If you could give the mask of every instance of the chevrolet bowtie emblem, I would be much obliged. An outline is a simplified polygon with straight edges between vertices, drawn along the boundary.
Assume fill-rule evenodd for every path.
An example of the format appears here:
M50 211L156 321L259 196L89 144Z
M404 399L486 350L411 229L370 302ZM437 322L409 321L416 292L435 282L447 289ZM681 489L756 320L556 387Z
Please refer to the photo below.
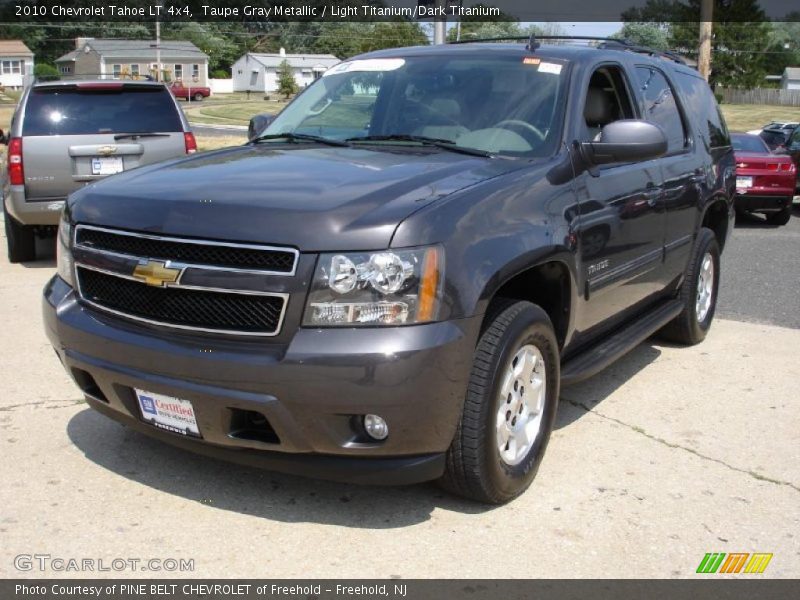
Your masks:
M105 145L107 146L102 146L97 149L97 153L100 155L107 156L114 154L118 151L116 146Z
M152 261L149 261L138 264L133 271L133 277L143 282L147 285L158 287L165 287L169 284L177 282L181 274L182 269L167 267L165 262Z

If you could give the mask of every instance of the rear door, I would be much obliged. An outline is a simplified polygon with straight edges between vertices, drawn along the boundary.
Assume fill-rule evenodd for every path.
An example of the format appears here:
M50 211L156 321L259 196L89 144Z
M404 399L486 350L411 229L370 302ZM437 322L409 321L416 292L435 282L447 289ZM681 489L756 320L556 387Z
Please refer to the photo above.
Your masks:
M38 86L31 91L24 109L22 128L26 200L61 199L79 187L112 174L185 154L184 121L169 91L161 85L113 82L66 85Z
M693 144L688 116L675 91L675 85L669 78L665 71L654 65L638 64L636 68L637 82L643 118L661 127L666 135L668 143L667 153L658 162L661 169L664 189L664 199L663 206L666 213L664 236L665 262L660 283L664 286L683 275L692 250L692 243L701 204L703 183L714 174L709 173L712 165L702 157L708 157L707 150Z

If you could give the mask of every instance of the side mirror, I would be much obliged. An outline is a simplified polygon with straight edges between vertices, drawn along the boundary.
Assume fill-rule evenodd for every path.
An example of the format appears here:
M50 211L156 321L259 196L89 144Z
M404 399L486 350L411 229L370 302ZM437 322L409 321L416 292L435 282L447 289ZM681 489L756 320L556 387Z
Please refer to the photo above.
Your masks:
M599 141L585 142L581 143L581 152L586 162L590 165L597 165L645 161L653 159L663 155L667 152L668 144L665 133L660 127L646 121L629 119L617 121L610 123L603 128Z
M275 115L268 113L262 113L251 117L248 128L248 140L252 140L263 132L271 123L275 118Z

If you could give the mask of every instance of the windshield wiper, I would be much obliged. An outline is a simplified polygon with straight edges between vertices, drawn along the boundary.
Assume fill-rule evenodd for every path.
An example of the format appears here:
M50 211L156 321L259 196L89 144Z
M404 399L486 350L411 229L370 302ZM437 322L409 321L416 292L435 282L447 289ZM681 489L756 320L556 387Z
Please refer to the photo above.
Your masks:
M432 146L446 150L474 156L489 157L493 156L492 152L457 145L453 140L406 134L390 134L388 135L374 135L350 138L345 141L350 142L361 143L394 141L409 142L413 142L428 146Z
M166 133L129 133L125 134L116 134L114 137L115 140L127 139L128 138L135 140L140 138L151 137L169 137L170 134Z
M255 138L250 142L255 143L262 141L265 141L279 139L285 139L291 141L314 142L337 147L347 147L351 145L345 141L342 141L315 135L288 132L284 133L272 134L263 135Z

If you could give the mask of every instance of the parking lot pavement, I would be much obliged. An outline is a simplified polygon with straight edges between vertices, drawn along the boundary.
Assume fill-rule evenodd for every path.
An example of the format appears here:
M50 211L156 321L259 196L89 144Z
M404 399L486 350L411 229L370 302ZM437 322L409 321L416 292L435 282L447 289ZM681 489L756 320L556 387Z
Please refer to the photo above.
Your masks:
M59 558L194 559L195 571L168 575L214 577L691 577L706 552L767 552L775 554L763 577L800 577L800 406L797 401L799 329L718 319L705 343L689 349L648 342L594 379L563 391L557 426L535 484L520 498L504 507L490 508L454 499L432 484L390 489L347 486L270 473L203 459L136 434L88 409L58 363L41 329L40 290L53 271L53 260L26 265L10 265L0 258L0 314L3 320L0 396L0 576L120 576L115 571L98 573L20 572L14 568L14 556L41 552ZM159 574L129 570L121 574L135 577Z

